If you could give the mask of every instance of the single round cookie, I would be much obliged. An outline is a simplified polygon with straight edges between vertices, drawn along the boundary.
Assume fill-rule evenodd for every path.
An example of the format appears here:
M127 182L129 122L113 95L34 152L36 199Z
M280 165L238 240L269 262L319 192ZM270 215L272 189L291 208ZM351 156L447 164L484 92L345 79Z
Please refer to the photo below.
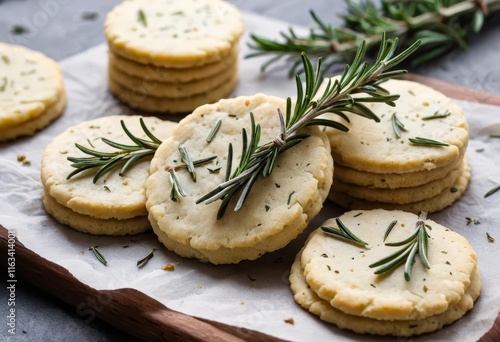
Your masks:
M448 207L461 198L468 186L471 179L471 168L469 163L466 163L461 174L452 187L446 188L436 196L426 200L404 204L394 204L379 202L372 202L352 197L343 192L334 190L333 185L328 198L329 200L347 209L374 209L401 210L417 214L423 211L431 213L440 211Z
M192 111L196 108L205 104L215 102L224 97L230 95L238 83L238 74L233 74L230 78L219 87L205 93L183 98L172 99L172 98L148 96L126 88L114 81L110 79L109 82L110 91L120 100L134 108L150 112L171 113L187 113Z
M122 119L131 133L140 138L150 140L143 131L140 125L140 116L125 116L115 115L88 121L69 128L54 139L46 148L42 157L41 178L45 191L59 203L77 213L100 219L128 219L139 216L147 216L145 205L145 183L149 173L149 165L150 159L146 158L139 161L122 176L119 175L120 167L110 171L104 175L94 184L92 180L95 174L95 169L84 171L68 180L67 176L75 170L66 157L91 157L79 150L74 144L77 143L91 149L106 152L115 152L119 150L104 143L100 138L106 138L112 141L128 145L135 145L124 132L120 124ZM169 137L176 123L162 120L152 117L143 117L145 124L158 139L163 140Z
M44 112L37 116L29 120L11 127L4 128L0 128L0 142L9 140L14 139L18 137L25 136L31 136L37 131L47 126L61 115L66 107L67 101L65 93L62 93L60 97L57 102L48 107Z
M182 1L166 0L152 0L145 3L138 0L131 0L119 4L107 15L105 23L105 35L110 49L115 53L131 60L146 64L153 64L165 67L186 68L217 62L226 58L243 33L243 19L238 9L228 2L217 0L186 0Z
M185 83L167 83L150 80L128 75L110 65L108 69L110 79L123 87L140 94L153 97L163 97L173 99L185 98L209 92L220 87L229 79L234 75L238 73L238 67L235 63L233 66L214 76Z
M107 235L114 236L131 235L141 233L152 229L146 216L138 216L126 219L102 219L96 218L86 215L80 214L60 204L52 197L44 191L43 198L43 203L46 211L60 223L82 232L97 235Z
M461 164L463 160L463 156L459 156L457 159L448 165L427 171L428 170L406 173L374 173L361 171L338 164L335 165L334 179L346 183L373 188L388 189L394 189L408 187L416 187L443 178L452 170Z
M440 314L459 302L470 283L470 279L477 263L476 254L466 239L460 235L430 220L425 220L425 224L431 226L427 230L429 235L428 244L428 257L430 269L423 267L420 257L416 256L410 281L405 280L403 264L389 273L378 275L374 273L378 268L370 268L369 265L403 248L386 246L385 243L402 241L411 235L419 219L417 215L400 211L388 211L379 209L370 211L352 211L346 213L339 218L355 235L370 245L365 248L328 236L320 228L313 232L302 252L301 264L307 282L318 296L327 301L334 307L348 314L383 320L406 320L421 319ZM397 219L397 223L384 243L384 235L390 223ZM322 226L337 227L335 219L325 221Z
M361 171L377 173L402 173L429 170L449 165L463 154L467 146L469 137L468 125L462 110L447 97L431 88L414 82L398 80L390 80L379 85L393 94L399 94L400 98L396 102L396 107L391 107L383 103L371 103L366 105L381 119L379 124L358 115L348 114L350 124L333 113L328 116L341 121L351 130L346 133L331 129L326 130L330 140L333 157L336 163ZM446 143L450 146L435 147L415 145L408 140L417 137L426 138ZM399 121L405 126L401 131L401 138L397 139L394 132L392 119L394 112ZM423 119L441 114L444 118L427 120Z
M239 162L242 142L241 128L250 129L250 111L255 117L255 121L262 127L260 144L264 144L279 135L279 121L276 109L284 110L285 100L260 94L253 96L222 100L217 103L200 107L181 121L173 133L172 138L164 142L157 151L151 163L151 175L147 182L147 207L152 225L165 234L158 234L160 239L170 249L183 256L192 257L217 264L230 263L255 259L266 253L283 247L304 230L309 222L320 210L331 185L333 174L333 166L327 138L318 127L309 127L303 131L311 135L297 145L280 155L272 174L266 178L258 177L242 208L237 212L233 212L235 197L231 202L223 217L218 220L217 215L221 201L196 204L196 201L223 182L227 163L228 145L232 144L234 152L233 170ZM187 197L178 196L178 202L172 201L169 195L172 185L169 172L164 168L181 163L178 149L181 144L188 150L192 160L216 156L217 160L208 165L196 167L196 183L185 169L178 170L177 174ZM211 142L206 142L207 136L220 118L221 126ZM220 167L218 173L211 171Z
M203 65L198 67L186 68L166 68L151 64L141 64L131 60L122 57L110 51L109 54L109 64L123 72L131 76L139 77L145 80L150 80L168 83L183 83L206 78L216 75L233 66L237 63L239 50L236 44L231 50L228 56L220 61Z
M458 303L450 306L448 310L440 314L419 320L380 320L347 314L333 307L326 301L317 296L316 294L307 283L300 264L301 253L298 254L291 268L290 281L290 286L296 302L303 308L320 317L320 319L326 322L335 324L339 329L348 329L358 333L365 333L377 335L411 336L436 331L446 325L450 324L461 318L466 312L473 308L474 302L479 296L481 291L481 282L479 270L475 268L471 277L471 282Z
M464 168L468 166L468 162L464 159L461 165L452 170L444 177L419 186L411 187L406 187L394 189L389 189L371 188L343 182L334 178L334 183L332 188L336 191L342 192L352 197L370 201L374 201L395 204L407 204L427 200L436 196L446 189L450 189L462 173Z
M6 130L9 128L22 124L39 116L43 115L63 97L64 89L63 76L57 63L41 53L19 46L0 43L0 129Z

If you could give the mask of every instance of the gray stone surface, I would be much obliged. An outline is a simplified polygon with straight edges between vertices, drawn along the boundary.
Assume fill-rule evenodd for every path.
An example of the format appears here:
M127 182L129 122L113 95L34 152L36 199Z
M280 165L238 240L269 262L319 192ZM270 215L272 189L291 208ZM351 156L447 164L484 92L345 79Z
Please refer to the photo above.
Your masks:
M105 14L120 0L46 0L30 1L0 0L0 41L21 44L43 52L58 61L104 41L102 30ZM14 341L131 341L135 339L96 319L89 322L79 316L76 309L38 290L31 285L19 281L16 291L18 320L17 335L8 339ZM415 71L435 78L484 91L500 93L500 16L496 15L486 26L482 34L473 38L468 52L455 51L433 63ZM327 21L335 25L342 22L336 15L346 8L342 1L316 0L303 1L299 0L278 1L256 0L252 1L232 0L239 8L287 21L294 24L311 25L312 21L308 14L308 9L312 8ZM0 317L0 341L8 337L5 323L7 298L6 283L2 278L2 285L0 289ZM19 24L29 28L30 32L24 36L14 35L10 32L14 26Z

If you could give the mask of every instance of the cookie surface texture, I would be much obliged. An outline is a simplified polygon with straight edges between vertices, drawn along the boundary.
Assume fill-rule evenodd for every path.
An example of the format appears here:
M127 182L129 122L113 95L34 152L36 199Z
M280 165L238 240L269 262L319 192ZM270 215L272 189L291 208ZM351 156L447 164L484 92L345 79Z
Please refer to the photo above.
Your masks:
M411 281L405 281L403 264L392 271L381 275L373 274L377 268L370 268L369 265L399 250L401 247L386 246L385 243L401 241L409 237L414 229L419 217L414 214L398 211L374 210L372 211L350 211L339 218L356 235L370 245L365 249L326 235L321 229L317 229L310 238L302 253L301 262L307 282L319 297L329 302L331 306L349 314L376 319L393 320L406 320L421 319L440 314L459 302L470 284L472 274L477 264L476 254L466 239L460 235L430 220L424 222L433 229L428 229L429 238L428 247L428 257L430 269L425 268L417 256L412 268ZM384 243L383 238L389 224L396 219L397 223ZM329 219L322 226L337 227L334 219Z
M61 205L70 209L77 213L100 219L128 219L139 216L147 216L145 205L145 183L149 173L149 165L150 159L146 158L139 161L122 176L119 175L121 166L105 174L94 184L93 180L96 170L87 170L74 176L70 180L66 179L69 174L75 170L67 159L68 156L75 157L90 157L77 149L75 142L93 150L116 153L116 149L104 143L100 138L106 138L112 141L128 145L134 144L123 130L119 121L123 120L130 132L140 138L149 140L140 126L140 116L127 116L113 115L85 122L69 128L53 140L46 148L42 157L41 178L45 191ZM176 123L165 121L151 117L143 117L145 124L158 139L163 140L169 136Z
M305 130L310 136L299 144L281 154L272 174L265 178L259 177L238 213L233 211L235 201L231 202L223 217L218 220L217 215L221 201L204 204L195 202L224 181L229 142L233 147L234 153L233 170L239 162L242 143L241 128L250 129L250 111L254 115L256 123L261 125L262 130L260 144L265 144L279 135L278 107L283 111L285 104L283 99L258 94L254 96L231 99L200 107L180 122L172 137L161 145L151 163L151 175L147 183L147 206L152 225L161 231L160 240L165 241L168 248L183 256L192 257L217 264L234 263L247 259L252 260L267 252L282 248L304 230L310 220L319 212L332 181L333 167L327 138L317 126ZM196 183L187 171L183 169L176 171L187 197L178 196L178 202L172 201L169 195L172 187L169 172L164 168L180 163L179 144L188 150L192 161L217 155L217 160L208 165L196 167ZM221 126L211 142L207 144L206 137L220 118Z
M181 68L197 66L219 61L229 55L232 47L239 39L243 32L243 19L237 8L228 2L217 0L186 0L182 1L168 0L151 0L146 3L138 0L130 0L118 5L108 14L105 24L105 35L111 51L126 58L142 63L149 63L161 66Z
M448 165L464 154L467 145L469 136L468 125L462 110L447 97L429 87L414 82L397 80L390 80L380 85L392 94L399 94L400 98L395 101L396 107L391 107L381 103L366 104L381 120L380 124L356 115L348 114L351 122L347 123L334 114L330 117L341 121L349 127L350 131L346 133L331 129L327 129L331 144L333 157L336 163L361 171L377 173L403 173L430 170ZM435 147L415 145L408 138L421 137L447 143L448 146ZM404 126L399 139L395 136L393 127L393 113ZM442 114L443 118L425 120L426 118Z

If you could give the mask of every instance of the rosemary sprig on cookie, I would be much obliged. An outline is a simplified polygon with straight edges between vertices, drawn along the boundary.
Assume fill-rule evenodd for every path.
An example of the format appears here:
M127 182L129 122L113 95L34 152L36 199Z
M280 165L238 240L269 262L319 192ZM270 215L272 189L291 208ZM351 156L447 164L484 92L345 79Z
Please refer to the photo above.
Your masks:
M369 245L368 243L362 240L350 231L340 219L336 217L336 221L338 228L332 227L321 227L321 230L328 235L349 242L363 246Z
M267 56L271 57L262 66L262 70L282 59L292 63L288 75L293 76L300 68L300 52L306 52L309 56L320 57L325 60L325 71L348 60L354 53L360 42L365 40L370 50L374 49L381 40L383 31L390 37L400 37L403 48L418 40L422 40L422 47L415 58L411 62L415 65L426 63L458 47L466 52L468 37L481 31L485 18L500 10L500 0L438 0L428 1L382 0L380 6L373 1L358 1L346 0L348 13L341 15L345 23L337 28L325 23L314 11L309 11L316 26L310 30L308 35L300 35L291 27L288 32L281 32L281 39L271 39L256 35L251 35L252 41L249 46L256 51L246 57Z
M221 198L222 202L217 217L222 218L232 198L237 198L233 211L238 211L243 205L253 185L261 173L265 178L271 174L280 154L304 140L307 136L297 133L301 128L311 125L320 125L327 126L344 131L349 130L346 126L336 121L316 118L321 114L334 113L349 121L345 113L349 112L378 122L381 120L363 103L382 102L394 107L399 95L391 95L379 85L385 80L403 74L405 70L386 71L410 56L419 47L419 41L398 55L394 56L397 47L398 39L388 40L383 36L376 62L372 66L363 61L367 46L366 42L362 42L351 65L346 65L343 73L340 78L328 81L326 88L318 93L323 80L321 76L321 58L315 71L306 53L301 54L305 75L305 90L299 75L296 76L297 96L293 106L291 98L287 98L285 116L281 111L277 110L280 133L274 140L259 146L260 132L260 125L256 124L251 113L251 128L248 136L246 129L242 130L243 147L241 161L233 172L232 167L232 144L228 148L228 159L225 182L197 200L197 203L211 203ZM366 96L352 96L356 94L363 94Z
M428 215L422 211L416 224L416 228L409 238L398 242L384 244L387 246L396 246L394 247L405 246L394 253L375 262L369 265L370 268L379 267L375 272L375 274L382 274L393 270L403 263L405 263L404 277L406 281L410 281L413 264L414 264L417 252L424 267L429 269L430 267L427 257L428 253L428 237L427 228L424 221Z
M147 127L141 117L140 124L144 132L151 140L142 139L133 135L126 126L122 119L121 124L123 130L127 135L136 145L127 145L111 141L105 138L100 138L103 142L112 147L119 150L115 152L103 152L88 148L77 143L74 144L78 149L93 157L68 157L67 160L73 163L70 165L76 169L67 176L67 180L86 170L98 168L93 179L93 183L96 183L98 179L110 171L121 165L120 175L124 175L131 167L140 160L148 157L152 157L162 141L155 137Z

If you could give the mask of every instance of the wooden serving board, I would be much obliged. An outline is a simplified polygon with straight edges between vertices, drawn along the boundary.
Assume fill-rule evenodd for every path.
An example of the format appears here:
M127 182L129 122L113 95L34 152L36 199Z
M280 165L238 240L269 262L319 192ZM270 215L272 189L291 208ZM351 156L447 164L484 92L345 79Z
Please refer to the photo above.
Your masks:
M132 289L106 290L98 291L82 283L72 276L68 270L44 258L28 249L20 242L16 240L16 275L33 284L48 293L77 308L82 303L100 303L99 310L94 311L96 317L125 332L147 341L256 341L283 341L257 331L236 327L213 321L197 318L171 310L164 305L139 291ZM500 95L477 91L433 79L428 77L412 74L406 74L405 79L416 81L430 86L450 97L462 100L500 106ZM493 342L500 341L500 311L494 325L479 341L483 342ZM8 248L8 230L0 224L0 251L5 254Z

